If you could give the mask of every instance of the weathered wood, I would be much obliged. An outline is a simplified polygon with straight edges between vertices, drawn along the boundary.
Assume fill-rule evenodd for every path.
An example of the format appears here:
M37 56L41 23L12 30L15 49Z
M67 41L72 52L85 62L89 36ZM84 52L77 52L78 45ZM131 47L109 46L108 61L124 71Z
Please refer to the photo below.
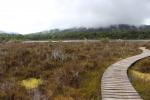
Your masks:
M130 66L137 61L146 57L150 56L150 50L146 49L143 47L139 48L144 52L138 55L127 58L117 62L117 63L114 64L109 67L108 68L104 73L101 81L102 82L101 85L102 100L142 100L142 99L134 88L130 82L128 78L127 71Z

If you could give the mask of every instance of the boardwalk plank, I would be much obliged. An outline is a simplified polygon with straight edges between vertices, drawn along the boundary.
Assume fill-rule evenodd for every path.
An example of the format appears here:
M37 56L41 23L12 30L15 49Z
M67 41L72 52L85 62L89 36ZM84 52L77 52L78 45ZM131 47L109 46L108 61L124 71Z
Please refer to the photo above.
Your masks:
M142 100L142 99L134 88L130 82L128 78L127 71L130 66L137 61L146 57L150 56L150 50L146 49L143 47L139 48L144 52L142 53L141 54L130 57L117 62L109 67L105 72L103 75L102 79L101 82L102 80L101 88L102 96L102 100Z

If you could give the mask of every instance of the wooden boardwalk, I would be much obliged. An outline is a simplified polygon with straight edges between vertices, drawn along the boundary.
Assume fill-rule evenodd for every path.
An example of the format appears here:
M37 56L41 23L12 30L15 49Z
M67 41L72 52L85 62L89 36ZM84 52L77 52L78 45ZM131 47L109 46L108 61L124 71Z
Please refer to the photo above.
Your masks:
M102 78L101 89L102 96L102 100L142 100L142 99L133 87L128 78L127 71L130 66L137 61L146 57L150 56L150 50L146 49L143 47L139 48L144 52L138 55L127 58L117 62L117 63L114 64L109 67L104 73Z

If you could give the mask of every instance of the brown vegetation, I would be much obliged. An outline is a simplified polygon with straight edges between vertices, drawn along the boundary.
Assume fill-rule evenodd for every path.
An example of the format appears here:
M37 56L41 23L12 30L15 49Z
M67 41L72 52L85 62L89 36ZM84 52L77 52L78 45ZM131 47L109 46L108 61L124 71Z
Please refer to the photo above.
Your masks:
M146 58L137 62L138 63L135 63L129 71L129 76L133 85L138 92L140 93L141 97L145 100L150 100L150 94L149 96L150 90L150 57L149 57L147 58Z
M108 66L116 61L117 61L126 57L134 55L140 52L138 49L139 46L143 46L146 44L142 43L116 42L103 41L99 42L92 43L88 42L80 43L39 43L31 43L27 44L19 43L10 43L0 44L0 99L5 100L97 100L102 97L100 97L100 81L103 73ZM20 81L30 78L35 78L40 79L44 82L37 88L28 90L20 84Z

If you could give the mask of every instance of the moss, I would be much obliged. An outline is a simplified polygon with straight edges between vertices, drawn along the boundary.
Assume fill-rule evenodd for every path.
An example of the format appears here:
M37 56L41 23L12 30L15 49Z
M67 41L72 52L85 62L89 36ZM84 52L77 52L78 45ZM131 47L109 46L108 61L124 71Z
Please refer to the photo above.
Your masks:
M21 85L27 89L32 89L36 88L43 83L41 79L31 78L21 81Z

